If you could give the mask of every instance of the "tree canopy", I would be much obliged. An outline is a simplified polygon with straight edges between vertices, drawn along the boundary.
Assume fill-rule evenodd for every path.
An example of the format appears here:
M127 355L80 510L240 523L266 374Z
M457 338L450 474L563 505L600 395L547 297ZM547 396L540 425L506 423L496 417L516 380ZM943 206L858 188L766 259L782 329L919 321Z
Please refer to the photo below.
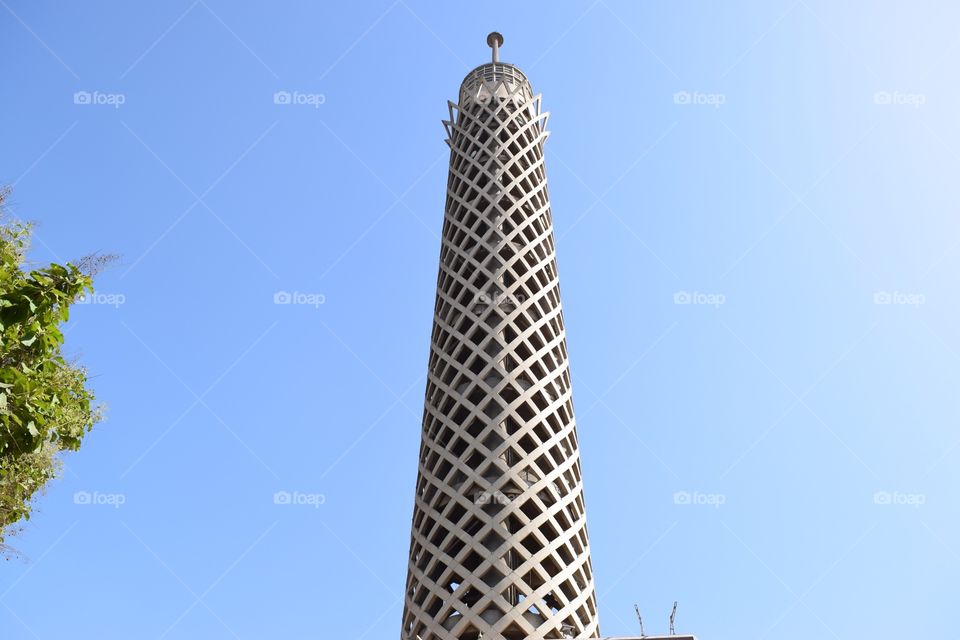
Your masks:
M0 546L14 524L31 516L31 498L55 476L59 466L58 454L63 450L78 450L84 436L102 416L87 385L88 377L85 368L66 360L62 352L64 337L60 327L68 320L70 306L86 293L92 293L92 276L79 264L55 264L29 269L24 266L31 235L31 226L2 216L2 205L9 191L0 191Z

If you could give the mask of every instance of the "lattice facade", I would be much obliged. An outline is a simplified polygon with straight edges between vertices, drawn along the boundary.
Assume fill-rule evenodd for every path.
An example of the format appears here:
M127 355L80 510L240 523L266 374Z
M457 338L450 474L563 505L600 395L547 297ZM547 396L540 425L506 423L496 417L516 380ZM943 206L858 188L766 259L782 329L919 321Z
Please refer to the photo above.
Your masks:
M496 62L472 70L460 87L459 104L449 103L450 121L445 122L451 154L403 620L402 640L475 640L481 631L485 640L591 638L599 636L595 590L591 566L551 216L544 165L547 113L541 110L541 100L519 68Z

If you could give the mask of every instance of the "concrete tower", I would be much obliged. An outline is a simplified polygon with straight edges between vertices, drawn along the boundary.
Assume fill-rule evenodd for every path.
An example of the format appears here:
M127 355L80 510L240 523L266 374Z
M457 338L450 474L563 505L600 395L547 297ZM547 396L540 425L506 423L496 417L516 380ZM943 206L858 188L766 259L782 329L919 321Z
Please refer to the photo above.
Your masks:
M547 115L525 75L516 67L499 61L500 34L492 33L487 40L493 51L493 61L471 71L461 83L458 104L449 103L450 120L444 122L451 152L404 609L401 640L477 640L530 640L598 637L599 632L555 252L552 221L544 163Z

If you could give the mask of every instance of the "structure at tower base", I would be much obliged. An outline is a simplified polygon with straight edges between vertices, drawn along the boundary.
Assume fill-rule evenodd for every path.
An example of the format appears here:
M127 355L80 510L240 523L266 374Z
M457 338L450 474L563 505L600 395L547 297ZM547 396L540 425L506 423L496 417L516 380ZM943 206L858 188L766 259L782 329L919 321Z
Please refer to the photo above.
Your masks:
M544 162L547 114L522 70L499 61L500 34L492 33L487 40L493 51L492 61L469 72L461 84L458 103L449 103L450 120L444 122L451 150L405 594L401 640L547 640L567 638L599 638L599 628L555 252L554 237Z

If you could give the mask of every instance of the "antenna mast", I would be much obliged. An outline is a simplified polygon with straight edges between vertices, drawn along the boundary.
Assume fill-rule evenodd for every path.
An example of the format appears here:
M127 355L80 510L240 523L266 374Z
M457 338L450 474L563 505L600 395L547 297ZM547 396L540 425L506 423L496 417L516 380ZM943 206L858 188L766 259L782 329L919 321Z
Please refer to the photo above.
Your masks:
M491 32L487 37L487 44L492 48L492 63L496 64L499 63L499 47L503 44L504 40L503 36L497 32Z
M639 608L637 604L635 604L635 610L636 614L640 627L641 638L646 636L644 629L642 617Z
M675 625L674 627L676 612L678 604L676 600L673 605L669 620L669 633L671 636L675 635Z

